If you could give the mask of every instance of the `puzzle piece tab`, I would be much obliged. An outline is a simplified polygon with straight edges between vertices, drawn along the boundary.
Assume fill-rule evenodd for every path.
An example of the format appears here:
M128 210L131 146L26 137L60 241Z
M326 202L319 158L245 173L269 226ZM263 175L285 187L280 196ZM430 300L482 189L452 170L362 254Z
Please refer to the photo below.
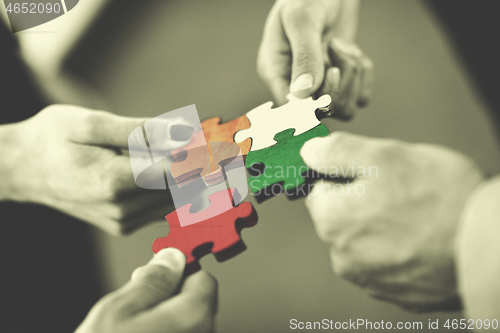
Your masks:
M191 204L190 209L185 211L185 215L179 213L178 215L179 225L184 226L200 222L193 218L193 213L200 212L210 207L211 203L209 198L212 194L223 191L225 194L225 198L220 197L217 209L210 210L211 216L204 215L203 218L213 217L222 213L232 208L231 200L227 191L227 187L225 182L212 186L206 186L202 178L199 178L185 186L180 187L177 185L173 185L169 186L172 199L176 209L180 209L184 206ZM235 204L239 204L238 200ZM246 181L245 184L247 186Z
M237 131L250 128L250 122L246 115L244 115L225 123L221 123L221 117L215 117L204 120L201 124L202 130L194 133L190 142L186 145L178 149L172 151L173 156L190 149L205 145L208 143L217 142L223 142L234 143L234 136ZM251 139L247 139L238 144L241 150L241 153L245 158L251 146Z
M305 184L305 180L304 176L308 173L309 169L300 156L300 150L305 142L315 137L328 136L329 132L325 125L321 124L314 128L297 136L294 136L294 129L288 129L279 133L274 136L277 144L267 148L255 151L250 151L247 156L246 163L250 176L248 182L250 189L255 195L259 203L272 196L280 194L284 190L288 197L293 197L300 196L301 191L298 190Z
M242 130L236 133L234 137L234 142L239 143L248 138L252 138L252 143L250 151L256 151L273 146L277 143L274 139L275 134L283 131L287 129L295 129L293 136L298 136L316 127L321 124L316 115L316 110L323 110L331 104L331 97L328 95L324 95L314 101L311 97L304 99L299 99L290 94L287 97L290 101L282 106L272 109L272 102L268 102L246 113L251 125L249 129Z
M250 128L250 122L247 116L245 115L242 116L225 123L221 123L221 117L216 117L210 118L202 122L201 125L205 136L206 142L234 142L234 137L235 133L241 130ZM241 150L241 153L245 159L251 147L251 139L246 139L239 143L238 144Z
M197 178L202 177L207 186L218 184L226 180L224 171L244 165L243 158L239 146L234 143L224 142L212 142L207 145L194 148L193 149L176 151L178 153L172 156L173 162L170 168L170 172L179 186L183 186Z
M156 253L164 248L170 247L174 247L182 251L187 256L186 267L186 272L191 273L198 271L201 267L198 261L205 255L209 253L213 253L217 261L221 262L231 258L245 250L246 246L241 239L241 230L246 227L251 227L257 224L258 219L257 214L253 206L250 202L244 202L239 205L228 210L219 215L213 216L212 210L218 210L220 204L226 205L226 199L229 193L232 202L233 195L237 196L237 191L230 189L210 195L211 206L205 210L197 213L192 214L194 220L203 221L183 227L179 224L179 215L188 216L191 204L182 207L166 216L170 229L168 236L164 237L158 238L153 242L153 252ZM205 220L204 216L212 216Z

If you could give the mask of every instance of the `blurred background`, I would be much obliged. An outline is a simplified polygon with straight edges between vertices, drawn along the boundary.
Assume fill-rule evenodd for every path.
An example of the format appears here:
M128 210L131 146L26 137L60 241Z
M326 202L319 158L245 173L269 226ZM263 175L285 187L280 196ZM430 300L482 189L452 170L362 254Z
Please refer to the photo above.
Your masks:
M154 116L195 103L201 119L220 115L226 122L273 98L256 74L256 56L265 20L273 4L272 0L240 1L229 0L207 1L154 0L128 1L82 0L76 8L59 19L18 34L24 55L44 82L49 82L47 89L63 101L134 117ZM361 4L358 44L375 62L376 80L373 98L369 106L361 111L353 121L344 123L330 119L322 120L331 131L342 130L374 137L389 137L414 142L425 142L445 145L471 156L490 174L500 172L500 157L488 114L440 25L421 1L365 0ZM251 198L259 214L259 224L242 232L247 251L224 263L217 263L211 255L201 260L202 267L212 273L220 282L218 332L289 332L289 322L293 317L299 321L320 321L324 318L340 321L362 318L371 321L424 321L424 331L428 319L460 318L460 313L412 315L388 304L370 299L358 289L334 275L330 266L327 247L318 240L302 200L291 202L282 195L259 205ZM92 230L96 257L104 292L114 290L126 282L134 269L151 259L151 241L168 233L167 222L153 224L127 237L115 238L96 230Z

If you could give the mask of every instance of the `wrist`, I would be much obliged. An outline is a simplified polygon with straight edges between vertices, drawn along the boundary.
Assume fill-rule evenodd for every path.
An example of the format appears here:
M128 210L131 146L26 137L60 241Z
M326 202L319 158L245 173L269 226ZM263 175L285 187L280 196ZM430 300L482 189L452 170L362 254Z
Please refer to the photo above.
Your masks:
M20 167L22 162L23 150L19 144L21 137L21 123L0 125L0 152L3 154L0 158L0 201L23 201L21 187L18 181L20 176L17 171Z

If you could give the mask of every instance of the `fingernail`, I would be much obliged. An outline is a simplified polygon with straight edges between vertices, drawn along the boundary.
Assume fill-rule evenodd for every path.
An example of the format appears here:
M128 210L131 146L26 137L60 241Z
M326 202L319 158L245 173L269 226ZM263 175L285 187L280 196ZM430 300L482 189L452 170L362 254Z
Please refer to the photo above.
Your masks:
M184 269L186 258L184 254L180 250L173 248L166 248L158 252L150 261L147 265L158 265L166 267L175 271L179 271Z
M313 76L310 74L306 73L299 76L293 83L290 88L291 92L293 92L305 90L311 88L313 85Z
M330 69L330 77L332 84L332 88L335 93L339 93L338 92L340 88L340 70L338 67L334 67Z
M182 125L173 125L170 130L170 134L172 139L176 141L185 141L189 140L194 132L194 128L190 126Z

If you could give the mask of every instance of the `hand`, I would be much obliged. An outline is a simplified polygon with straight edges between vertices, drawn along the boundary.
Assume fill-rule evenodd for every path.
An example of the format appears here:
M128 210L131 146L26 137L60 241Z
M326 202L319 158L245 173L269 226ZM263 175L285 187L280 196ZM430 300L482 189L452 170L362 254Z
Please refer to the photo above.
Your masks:
M130 281L125 286L101 299L91 310L87 317L75 333L92 333L97 332L116 333L153 333L158 332L181 333L194 332L199 333L212 332L214 328L214 318L217 306L217 284L214 278L202 271L188 277L185 281L181 283L185 262L185 257L178 249L170 248L158 252L148 264L135 270Z
M169 191L154 191L142 189L135 184L129 157L120 152L127 149L129 134L148 119L123 117L100 111L93 111L80 107L64 105L55 105L42 110L38 115L15 125L15 148L18 153L11 163L17 168L12 174L13 200L43 204L54 208L93 224L112 234L121 234L129 232L141 225L155 219L162 219L172 208L172 203L169 199ZM175 129L164 119L164 144L171 150L187 143L190 137L177 141L170 135Z
M358 0L277 0L267 19L258 55L257 65L258 73L268 86L278 104L287 103L286 95L290 92L300 98L328 94L332 95L334 117L345 119L351 118L357 108L366 105L370 97L373 83L373 62L353 43L357 24Z
M468 197L483 179L482 173L472 161L459 153L446 148L427 144L412 144L394 140L373 139L341 132L336 132L327 137L311 139L302 147L301 154L306 164L313 169L331 177L349 178L346 183L317 182L306 200L306 204L320 239L329 244L332 267L337 274L359 285L373 297L392 302L408 310L418 311L455 310L459 307L454 266L454 241L459 218Z

